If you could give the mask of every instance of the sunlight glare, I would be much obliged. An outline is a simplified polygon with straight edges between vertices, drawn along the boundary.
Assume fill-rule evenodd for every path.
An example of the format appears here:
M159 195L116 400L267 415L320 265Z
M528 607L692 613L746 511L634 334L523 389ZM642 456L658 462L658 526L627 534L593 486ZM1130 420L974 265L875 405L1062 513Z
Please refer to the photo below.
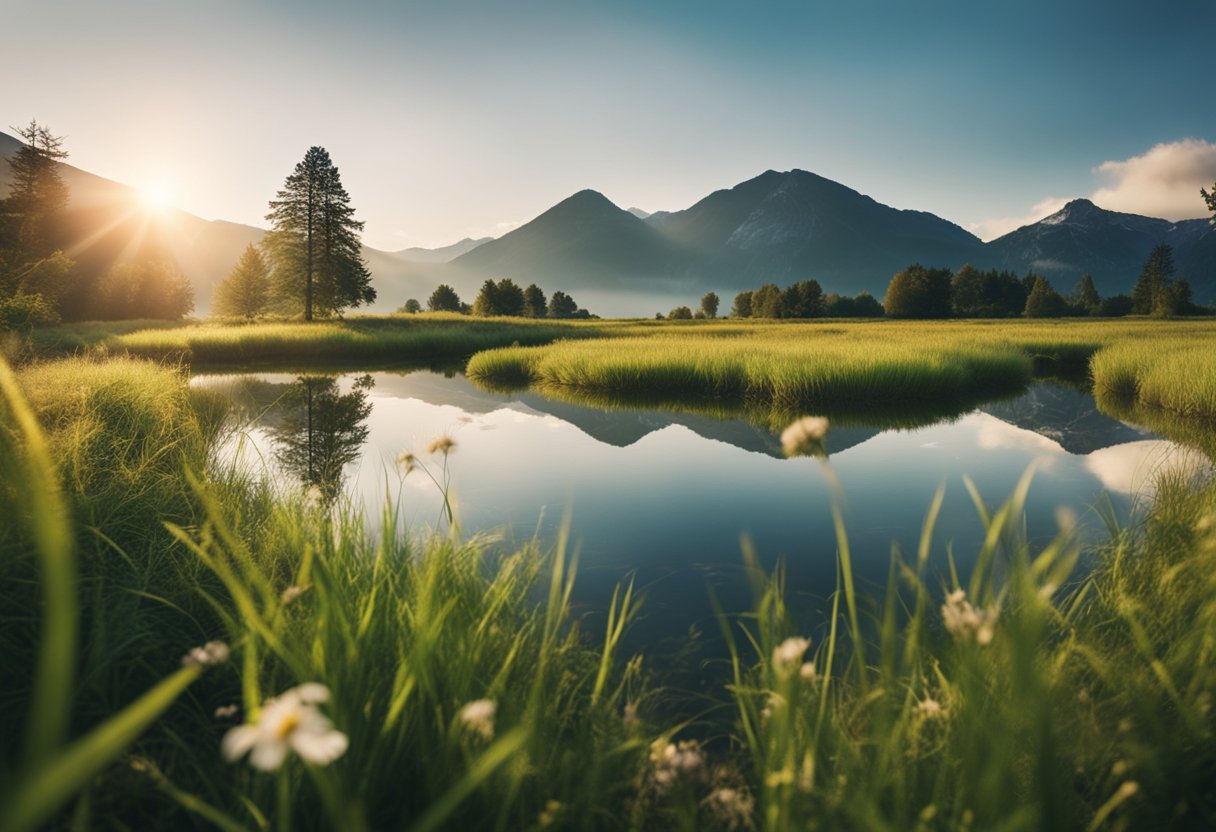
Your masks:
M171 188L164 181L157 181L141 188L141 197L146 209L150 212L157 213L163 213L171 207L171 201L173 196Z

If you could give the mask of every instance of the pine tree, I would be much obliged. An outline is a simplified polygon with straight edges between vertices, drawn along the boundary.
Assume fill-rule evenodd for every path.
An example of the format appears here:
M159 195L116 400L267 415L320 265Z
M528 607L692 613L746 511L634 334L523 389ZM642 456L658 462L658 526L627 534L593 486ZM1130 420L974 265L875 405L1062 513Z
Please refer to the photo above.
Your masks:
M25 142L9 160L12 179L9 198L4 202L4 213L9 221L7 240L0 239L0 247L16 249L18 261L28 262L49 256L59 245L58 219L69 200L69 192L58 171L58 163L69 155L62 148L62 138L54 135L44 126L32 120L26 128L15 128L16 132Z
M1037 276L1035 282L1027 300L1024 312L1026 317L1062 317L1067 310L1067 305L1063 298L1054 290L1048 280L1041 276Z
M1091 275L1087 273L1082 277L1076 293L1076 303L1091 315L1097 315L1101 305L1101 298L1096 289Z
M360 236L364 223L354 219L349 196L341 184L339 173L324 148L315 146L310 148L270 204L271 210L267 217L274 225L264 242L274 264L276 293L289 309L303 308L304 320L311 321L315 315L338 313L344 308L372 302L376 295L370 284L370 274L361 257Z
M1145 315L1152 313L1157 304L1158 297L1167 287L1174 273L1172 248L1166 243L1154 248L1146 261L1132 294L1133 305L1132 314Z
M499 310L498 289L497 284L491 279L486 279L473 303L473 314L480 316L494 316L500 314Z
M554 318L572 318L578 313L578 307L575 301L567 294L559 290L554 292L550 300L549 307L549 317Z
M1210 192L1201 187L1200 191L1201 195L1205 202L1209 211L1211 211L1213 215L1209 222L1216 226L1216 183L1214 183Z
M217 286L214 301L214 312L220 315L240 317L251 319L266 312L270 301L270 280L269 269L262 254L254 245L249 244L231 273Z
M541 288L535 284L530 284L524 291L524 305L523 314L528 317L535 318L543 318L547 316L548 309L546 296Z

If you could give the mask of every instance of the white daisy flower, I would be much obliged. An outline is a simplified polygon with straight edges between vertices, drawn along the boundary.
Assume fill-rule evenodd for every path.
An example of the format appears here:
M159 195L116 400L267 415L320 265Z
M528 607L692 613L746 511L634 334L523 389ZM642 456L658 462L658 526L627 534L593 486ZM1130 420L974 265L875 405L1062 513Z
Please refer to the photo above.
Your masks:
M223 738L222 751L227 760L234 761L248 754L251 766L263 771L277 771L291 750L306 762L318 765L327 765L342 756L347 749L349 741L346 735L334 729L332 723L315 706L329 699L329 690L319 683L305 683L266 702L257 721L230 729Z

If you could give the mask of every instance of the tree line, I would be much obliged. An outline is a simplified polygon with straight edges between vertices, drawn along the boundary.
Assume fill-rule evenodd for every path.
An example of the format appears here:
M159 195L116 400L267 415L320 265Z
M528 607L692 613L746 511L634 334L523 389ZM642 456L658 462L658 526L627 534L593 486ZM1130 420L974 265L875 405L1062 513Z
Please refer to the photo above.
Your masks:
M496 316L565 319L588 319L596 317L584 308L580 308L571 296L559 290L547 298L544 290L534 283L522 289L510 278L503 278L496 282L489 278L483 283L472 305L463 302L456 291L448 284L440 284L429 297L426 308L432 312L453 312L487 317ZM415 314L422 311L422 304L414 297L398 309L398 313Z
M1153 249L1145 263L1131 295L1117 294L1103 299L1098 293L1091 275L1085 274L1069 296L1061 295L1046 277L1032 271L1021 277L1007 270L981 271L968 264L953 272L944 268L931 268L916 264L896 273L889 283L883 306L887 317L927 319L955 318L1062 317L1085 316L1118 317L1134 314L1164 317L1199 314L1205 311L1193 303L1189 284L1184 279L1176 278L1171 246L1162 244Z

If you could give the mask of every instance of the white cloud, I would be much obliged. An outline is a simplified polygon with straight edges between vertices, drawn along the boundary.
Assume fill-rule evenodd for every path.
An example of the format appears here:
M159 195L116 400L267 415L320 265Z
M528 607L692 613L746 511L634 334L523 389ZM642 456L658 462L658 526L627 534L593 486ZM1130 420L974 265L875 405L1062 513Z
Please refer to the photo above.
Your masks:
M1198 139L1186 139L1156 145L1143 154L1121 161L1106 161L1094 168L1091 173L1105 182L1087 197L1100 207L1110 210L1175 220L1207 216L1206 207L1199 193L1200 187L1211 187L1216 180L1216 143ZM968 229L986 241L1040 220L1062 208L1069 198L1047 197L1034 205L1024 216L995 218L968 225Z
M1026 225L1032 224L1057 211L1065 205L1069 198L1063 197L1047 197L1034 205L1025 215L1018 217L1002 217L971 224L966 227L983 240L989 241Z
M1216 180L1216 144L1198 139L1186 139L1175 142L1158 144L1145 153L1123 161L1107 161L1095 168L1095 173L1108 180L1108 184L1098 189L1091 198L1097 204L1107 209L1175 220L1206 216L1206 208L1199 193L1200 187L1210 187Z

